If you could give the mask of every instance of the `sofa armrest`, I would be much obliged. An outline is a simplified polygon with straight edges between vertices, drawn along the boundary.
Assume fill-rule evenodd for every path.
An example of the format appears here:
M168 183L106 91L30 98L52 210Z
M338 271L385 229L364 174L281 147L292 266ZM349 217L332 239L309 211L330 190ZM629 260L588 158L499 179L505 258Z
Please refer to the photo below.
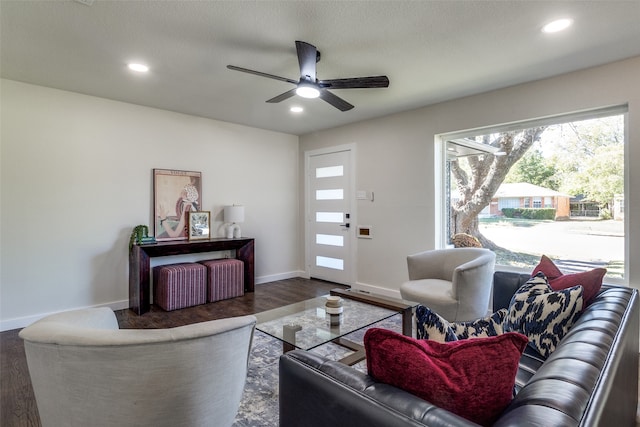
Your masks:
M280 407L280 427L300 426L302 421L306 427L324 427L332 425L346 425L350 427L425 426L478 426L473 423L404 391L387 384L379 383L369 376L341 363L328 360L314 353L300 350L294 350L280 357L279 391Z
M636 411L638 399L638 362L640 313L637 289L604 285L597 297L582 313L569 332L552 353L520 391L497 422L496 427L518 427L523 425L523 420L540 420L536 425L555 426L636 426Z

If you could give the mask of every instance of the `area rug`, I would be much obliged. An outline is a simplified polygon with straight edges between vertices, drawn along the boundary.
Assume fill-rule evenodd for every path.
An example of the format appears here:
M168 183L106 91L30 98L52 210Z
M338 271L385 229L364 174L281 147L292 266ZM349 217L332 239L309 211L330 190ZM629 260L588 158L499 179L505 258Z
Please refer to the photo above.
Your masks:
M261 332L256 330L254 336L249 361L249 369L243 396L237 416L232 427L277 427L279 423L278 394L278 360L283 351L281 342ZM339 360L353 352L339 345L330 343L310 350L333 360ZM399 314L390 318L372 325L371 327L379 327L401 332L401 317ZM344 337L362 345L364 335L368 327L350 334ZM366 373L366 361L361 361L353 367Z

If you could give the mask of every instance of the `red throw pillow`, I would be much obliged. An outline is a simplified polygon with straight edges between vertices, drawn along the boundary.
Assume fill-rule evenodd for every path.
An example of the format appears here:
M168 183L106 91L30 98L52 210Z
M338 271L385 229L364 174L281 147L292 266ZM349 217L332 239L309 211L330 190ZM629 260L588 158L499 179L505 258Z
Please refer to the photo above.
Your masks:
M535 268L532 273L532 277L541 272L546 276L552 289L557 291L579 285L583 286L583 296L585 303L585 308L593 300L601 288L604 276L607 271L605 268L598 268L584 272L569 274L563 274L553 262L551 259L544 255L542 255L540 262Z
M512 332L493 337L472 339L441 343L429 340L418 340L386 329L372 328L366 332L364 339L368 372L375 379L402 389L447 410L479 424L486 425L492 424L513 398L513 390L519 361L528 340L524 335Z

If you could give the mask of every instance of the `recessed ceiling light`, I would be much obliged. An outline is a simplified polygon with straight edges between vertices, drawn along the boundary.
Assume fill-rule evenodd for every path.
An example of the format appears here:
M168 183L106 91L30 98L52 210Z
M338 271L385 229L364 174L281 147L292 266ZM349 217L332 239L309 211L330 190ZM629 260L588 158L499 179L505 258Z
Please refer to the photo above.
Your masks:
M542 27L542 32L547 33L553 33L561 31L566 29L573 24L573 19L563 18L564 19L559 19L548 23Z
M290 108L290 111L294 113L300 113L304 111L304 109L302 107L298 106L294 106Z
M140 72L147 72L149 71L149 67L143 64L137 63L129 63L128 66L129 69L133 71Z

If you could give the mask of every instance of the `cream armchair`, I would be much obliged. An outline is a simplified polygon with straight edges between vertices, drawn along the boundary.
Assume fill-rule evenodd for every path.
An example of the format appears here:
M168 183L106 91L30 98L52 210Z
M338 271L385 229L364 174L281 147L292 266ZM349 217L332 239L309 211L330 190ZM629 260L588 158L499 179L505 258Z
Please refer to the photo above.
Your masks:
M486 316L491 309L490 304L496 255L491 250L479 248L456 248L421 252L407 257L409 280L401 285L400 290L403 299L419 302L428 307L449 321L470 321Z
M42 426L53 426L232 426L243 393L248 367L248 358L256 320L253 315L210 321L169 329L120 329L113 311L107 307L66 312L49 316L23 329L19 335L24 341L27 360Z

